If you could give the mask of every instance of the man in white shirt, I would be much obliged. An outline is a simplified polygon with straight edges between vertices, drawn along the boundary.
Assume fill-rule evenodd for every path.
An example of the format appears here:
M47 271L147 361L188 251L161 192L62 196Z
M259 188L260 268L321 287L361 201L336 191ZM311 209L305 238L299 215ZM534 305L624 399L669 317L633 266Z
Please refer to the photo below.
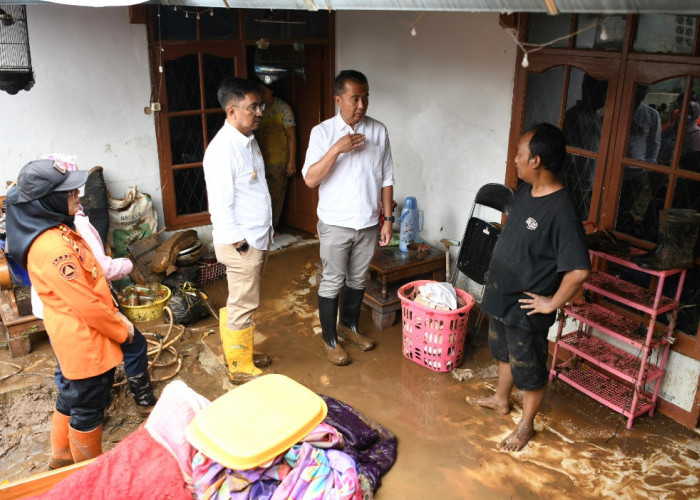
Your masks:
M393 208L393 163L387 131L383 124L367 116L369 90L367 78L359 71L347 70L339 73L334 82L335 102L340 111L336 116L321 123L312 130L302 174L307 185L312 188L319 185L318 228L323 273L318 293L319 316L323 332L322 344L329 362L338 365L345 365L352 361L338 341L338 336L364 351L374 348L374 341L359 332L358 323L365 285L365 277L375 251L378 237L380 246L386 246L391 239L394 217L390 215ZM380 201L387 215L380 229L379 223ZM339 295L340 299L340 317L338 322Z
M252 317L259 304L261 275L272 235L272 216L270 196L266 182L263 158L253 134L261 122L264 105L256 84L240 78L226 77L218 88L218 100L226 114L226 121L207 148L203 162L215 253L218 261L226 265L229 295L226 310L226 321L221 320L220 333L230 379L235 383L242 383L262 373L258 368L270 364L269 356L253 354L254 327Z

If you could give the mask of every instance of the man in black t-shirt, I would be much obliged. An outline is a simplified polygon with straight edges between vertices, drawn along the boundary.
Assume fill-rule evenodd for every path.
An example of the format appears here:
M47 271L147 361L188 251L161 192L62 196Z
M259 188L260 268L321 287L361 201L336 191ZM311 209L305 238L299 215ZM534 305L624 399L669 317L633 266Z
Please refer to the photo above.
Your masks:
M543 123L535 126L522 136L515 159L518 177L523 181L517 190L513 205L493 253L481 308L490 316L489 346L492 354L499 362L499 378L496 393L492 397L468 398L469 403L489 408L501 414L510 412L509 398L514 385L524 391L523 414L515 430L499 443L498 448L508 451L519 451L534 434L534 419L542 403L548 379L547 363L548 345L547 336L549 327L554 323L556 310L573 297L589 274L590 262L583 229L576 210L558 175L566 157L566 143L562 132L552 124Z

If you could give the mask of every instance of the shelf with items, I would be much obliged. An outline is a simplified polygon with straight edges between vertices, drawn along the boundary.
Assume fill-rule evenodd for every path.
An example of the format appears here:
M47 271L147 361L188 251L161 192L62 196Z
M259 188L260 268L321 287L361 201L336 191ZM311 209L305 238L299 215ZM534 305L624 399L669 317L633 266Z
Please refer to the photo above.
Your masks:
M550 381L558 378L628 418L627 427L631 429L634 418L645 413L653 414L672 342L678 308L686 271L678 269L660 271L643 269L626 259L596 251L590 251L592 257L657 277L651 288L645 288L597 269L593 270L582 287L606 300L604 304L580 301L565 305L561 315L554 349ZM625 306L643 314L644 321L630 319L612 310L608 304ZM663 295L665 279L679 273L677 286L673 298ZM564 332L567 317L578 321L578 327L575 331ZM560 348L571 354L567 361L559 361ZM656 323L660 313L668 316L668 324ZM651 360L654 350L658 355L656 364ZM601 333L593 336L591 329Z

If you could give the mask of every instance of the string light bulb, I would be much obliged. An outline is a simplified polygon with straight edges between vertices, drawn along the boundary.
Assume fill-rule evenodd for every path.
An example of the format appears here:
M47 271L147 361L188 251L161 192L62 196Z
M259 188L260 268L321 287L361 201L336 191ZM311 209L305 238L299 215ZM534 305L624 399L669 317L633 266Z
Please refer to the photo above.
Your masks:
M213 17L214 15L214 10L212 9L210 9L210 16Z
M599 37L601 41L607 41L609 37L607 32L605 20L603 19L601 22L601 31Z
M196 17L197 20L200 20L200 16L199 12L197 12Z
M524 54L523 58L521 62L521 66L524 68L530 67L529 66L528 53L526 52L524 52Z
M415 37L417 35L417 31L415 27L412 27L410 32L411 36Z

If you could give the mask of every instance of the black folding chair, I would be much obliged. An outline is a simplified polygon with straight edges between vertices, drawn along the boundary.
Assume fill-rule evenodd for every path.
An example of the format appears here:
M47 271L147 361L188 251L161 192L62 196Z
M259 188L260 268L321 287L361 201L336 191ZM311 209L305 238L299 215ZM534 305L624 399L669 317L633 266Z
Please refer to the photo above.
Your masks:
M456 265L450 278L454 286L460 272L479 285L485 285L488 271L494 246L501 231L501 222L488 222L479 217L474 217L475 205L487 206L508 216L514 197L513 189L503 184L495 183L489 183L479 189L472 205L469 217L461 243ZM477 318L476 327L478 331L482 318L481 308Z

